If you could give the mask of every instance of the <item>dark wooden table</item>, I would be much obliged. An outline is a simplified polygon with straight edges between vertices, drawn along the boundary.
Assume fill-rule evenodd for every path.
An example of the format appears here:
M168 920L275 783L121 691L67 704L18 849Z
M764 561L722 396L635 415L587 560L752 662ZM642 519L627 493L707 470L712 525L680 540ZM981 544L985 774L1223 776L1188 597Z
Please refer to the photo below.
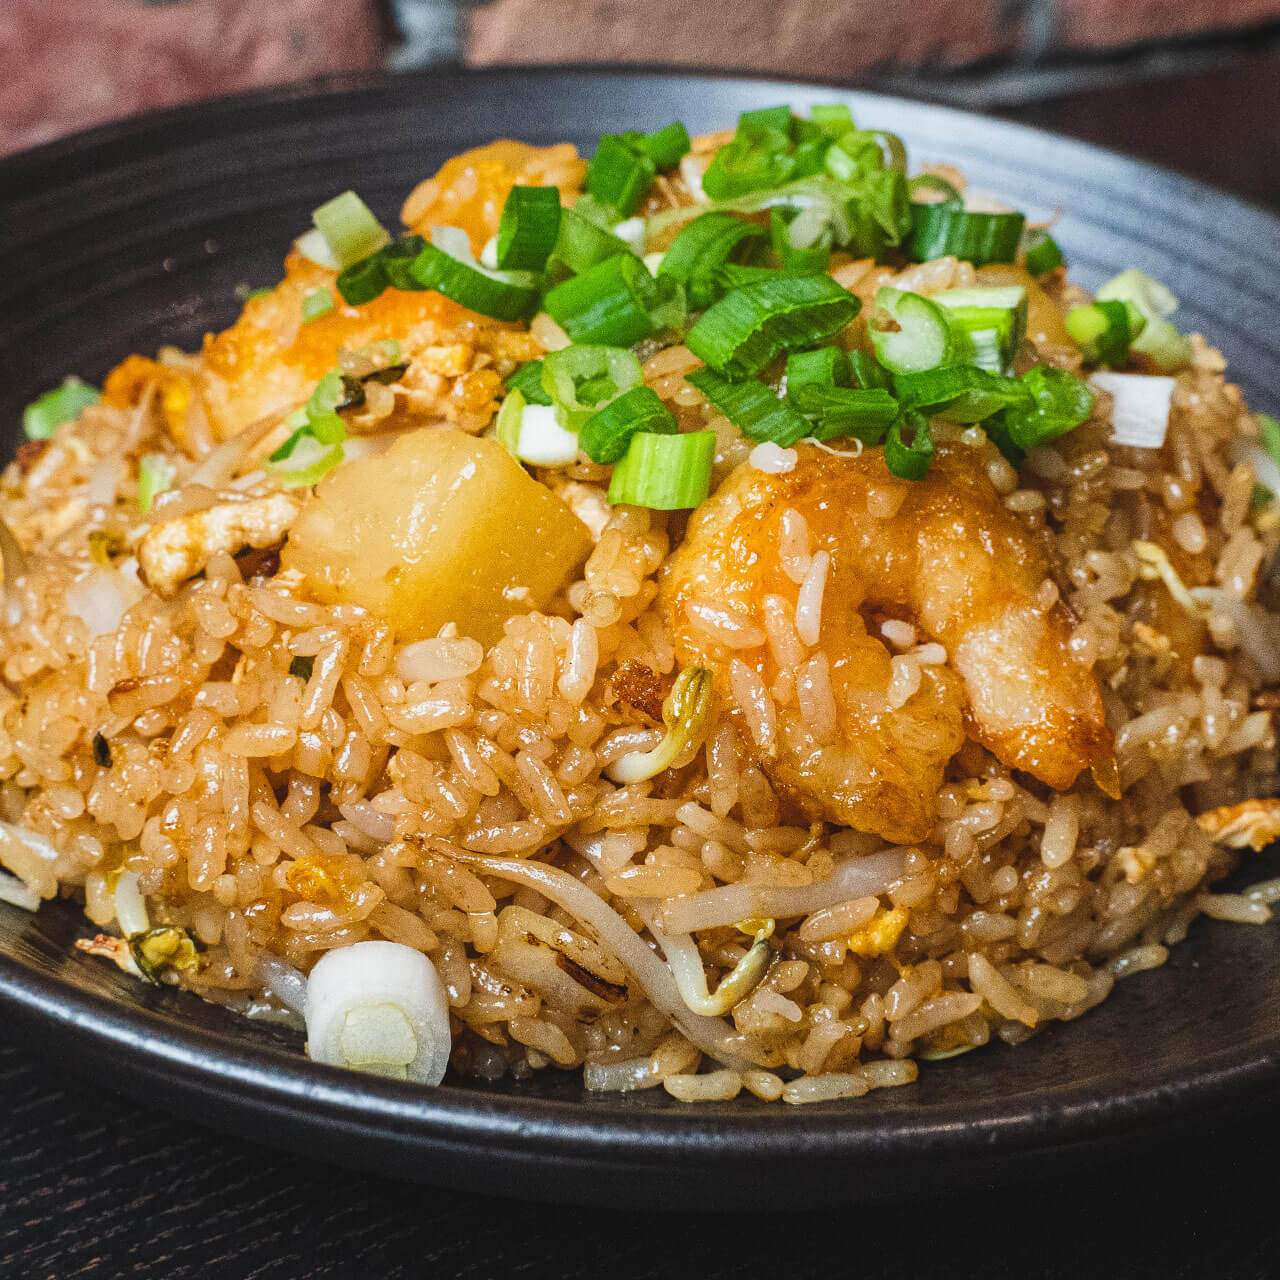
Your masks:
M1011 1188L986 1188L979 1180L945 1201L768 1219L696 1215L692 1204L671 1215L531 1206L394 1183L227 1140L189 1121L142 1108L75 1074L75 1064L39 1062L0 1028L0 1280L71 1280L78 1277L205 1278L433 1277L557 1276L560 1280L767 1276L798 1280L855 1275L861 1280L986 1280L992 1276L1142 1280L1240 1280L1280 1274L1280 1228L1270 1156L1280 1138L1280 1112L1240 1120L1189 1142L1064 1178ZM1200 75L1081 92L1001 113L1129 150L1280 208L1280 134L1273 121L1280 57L1273 49Z

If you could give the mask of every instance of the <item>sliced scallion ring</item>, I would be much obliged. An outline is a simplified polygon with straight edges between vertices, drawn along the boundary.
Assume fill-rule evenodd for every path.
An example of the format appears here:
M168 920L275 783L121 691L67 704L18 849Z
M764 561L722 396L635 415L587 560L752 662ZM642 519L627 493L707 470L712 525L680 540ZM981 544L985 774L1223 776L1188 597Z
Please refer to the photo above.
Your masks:
M304 296L302 302L302 323L308 323L333 310L335 306L333 295L328 288L321 287L311 291Z
M655 327L649 312L656 295L655 281L642 262L628 252L606 260L551 289L543 299L543 307L576 343L600 343L616 346L629 346L652 333Z
M1010 406L1031 404L1032 394L1019 379L1003 376L973 365L960 365L898 375L894 379L895 390L905 409L913 409L962 424L979 422Z
M763 228L727 213L711 212L697 218L683 229L664 255L657 271L658 278L669 277L684 285L690 308L704 309L712 304L724 290L716 274L733 256L748 251L766 236Z
M1055 239L1043 228L1036 227L1025 230L1020 244L1024 266L1028 273L1034 276L1042 276L1062 265L1064 260L1061 250Z
M542 360L541 389L562 413L566 427L576 431L593 414L620 395L641 384L643 377L639 360L627 349L595 344L575 344L559 351L548 353Z
M899 414L899 401L886 390L879 388L868 389L821 385L810 383L799 388L794 401L799 409L813 419L808 436L821 440L839 437L856 438L868 444L879 443Z
M615 209L624 218L635 212L653 182L657 166L651 157L631 146L620 135L604 134L587 169L584 184L587 191L597 200Z
M100 400L100 391L76 377L72 376L65 379L60 386L44 393L23 410L23 430L29 439L49 439L63 423L76 419L82 411Z
M934 455L935 449L928 420L920 413L909 411L893 423L885 443L885 461L890 473L899 478L915 481L921 479L927 472ZM903 438L903 428L912 433L912 441L908 444Z
M517 186L513 187L503 207L495 245L496 267L505 270L542 271L557 241L561 217L560 192L555 186Z
M953 355L953 335L945 310L931 299L919 294L883 287L876 293L874 314L869 318L868 331L878 362L893 373L912 373L949 364Z
M711 430L682 434L640 433L632 437L626 453L615 466L608 493L610 503L640 506L658 510L678 510L696 507L708 497L717 436Z
M326 444L317 439L307 427L300 427L269 457L264 468L270 477L287 487L304 487L314 485L343 461L343 447L341 443Z
M536 277L527 272L502 272L486 270L473 260L465 233L451 234L455 228L435 228L432 243L425 244L408 269L419 289L433 289L472 311L500 320L513 321L532 315L537 308L538 292Z
M770 441L782 447L788 447L812 433L812 425L809 420L758 380L750 379L740 382L731 382L711 369L703 368L685 375L685 380L695 387L748 438L759 441Z
M949 203L918 204L913 205L913 224L907 247L908 256L915 261L928 261L950 255L977 265L1014 262L1025 225L1025 217L1020 213L973 212Z
M932 295L932 301L946 309L955 341L954 359L999 374L1008 372L1025 335L1027 315L1027 292L1021 285L992 288L974 288L943 291Z
M1128 362L1132 341L1146 325L1145 318L1134 304L1115 300L1102 300L1072 308L1064 318L1067 331L1079 347L1087 362L1122 369Z
M519 391L527 403L544 404L552 404L552 399L542 387L543 360L534 360L523 363L506 379L506 386L509 392Z
M638 433L675 434L678 430L676 419L657 394L649 387L641 385L624 392L589 417L579 431L579 445L592 461L604 465L616 463L627 450L631 438Z
M314 226L324 238L339 268L343 268L374 254L388 242L389 236L376 217L354 191L346 191L321 205L313 213Z
M860 301L829 277L823 275L799 276L780 275L777 279L764 280L733 290L707 310L686 336L690 350L718 373L730 378L752 377L782 351L811 345L834 335L857 315Z

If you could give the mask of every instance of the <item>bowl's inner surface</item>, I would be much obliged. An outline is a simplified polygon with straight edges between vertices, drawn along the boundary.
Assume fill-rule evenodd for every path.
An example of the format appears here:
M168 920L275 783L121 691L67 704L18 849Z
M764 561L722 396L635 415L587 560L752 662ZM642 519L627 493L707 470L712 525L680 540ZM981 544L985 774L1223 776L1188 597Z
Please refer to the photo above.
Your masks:
M809 88L657 76L425 76L329 98L284 93L265 103L234 102L17 158L0 173L0 414L6 453L17 444L22 404L70 371L96 381L123 355L172 343L189 348L236 316L235 285L272 283L290 240L308 225L310 210L334 192L353 186L391 226L411 185L457 151L503 135L544 143L567 138L589 151L600 131L656 127L678 116L695 132L731 124L740 109L790 99L798 106L834 95ZM945 111L845 94L862 124L901 131L915 163L945 159L966 168L972 182L1040 218L1066 210L1056 230L1078 277L1088 285L1135 264L1166 281L1182 299L1181 325L1204 332L1227 353L1235 377L1258 407L1275 409L1280 398L1280 332L1269 322L1280 287L1280 238L1275 221L1190 183L1075 144ZM1103 1007L1013 1050L1000 1045L922 1070L919 1084L817 1109L848 1128L962 1122L968 1108L1015 1123L1093 1098L1119 1100L1158 1086L1179 1088L1270 1059L1280 1039L1280 956L1272 929L1201 921L1164 969L1125 981ZM179 1037L191 1025L279 1052L300 1053L299 1035L246 1021L178 992L147 987L72 949L72 940L93 931L72 904L50 904L34 917L0 904L0 976L12 990L28 969L155 1016L151 1032ZM760 1116L764 1106L744 1096L729 1107L686 1108L658 1091L628 1097L584 1095L576 1075L547 1071L528 1084L454 1081L437 1096L458 1101L505 1093L527 1099L585 1099L584 1116L678 1113L693 1127L714 1118Z

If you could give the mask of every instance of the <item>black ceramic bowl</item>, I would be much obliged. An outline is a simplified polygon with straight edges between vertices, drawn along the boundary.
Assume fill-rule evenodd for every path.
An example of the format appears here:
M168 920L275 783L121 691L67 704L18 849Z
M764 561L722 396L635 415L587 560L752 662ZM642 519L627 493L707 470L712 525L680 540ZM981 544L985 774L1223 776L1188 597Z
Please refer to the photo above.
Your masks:
M145 987L71 948L89 929L74 906L60 902L32 916L0 904L0 996L7 1020L50 1054L128 1092L245 1136L388 1173L533 1198L670 1206L774 1207L904 1196L1038 1173L1197 1127L1264 1099L1280 1082L1280 958L1272 929L1200 921L1166 968L1127 981L1103 1007L1015 1049L998 1046L923 1069L917 1085L798 1110L751 1100L687 1107L656 1091L632 1096L584 1094L576 1077L547 1071L527 1085L488 1085L452 1079L434 1091L374 1080L308 1063L297 1036L241 1020L182 993ZM941 108L792 84L645 74L499 72L363 81L221 101L103 129L0 163L0 415L7 451L17 443L20 406L71 369L95 380L126 353L173 342L189 347L236 315L235 285L274 281L283 252L322 199L350 185L391 222L410 185L456 151L504 134L541 143L568 138L589 151L600 133L685 120L693 132L729 125L740 110L785 101L848 100L862 123L901 132L916 162L945 159L962 165L974 183L1035 214L1065 211L1055 232L1084 284L1135 265L1166 281L1183 300L1180 323L1212 336L1255 405L1274 409L1280 396L1280 332L1272 322L1280 284L1280 222L1191 181L1079 143Z

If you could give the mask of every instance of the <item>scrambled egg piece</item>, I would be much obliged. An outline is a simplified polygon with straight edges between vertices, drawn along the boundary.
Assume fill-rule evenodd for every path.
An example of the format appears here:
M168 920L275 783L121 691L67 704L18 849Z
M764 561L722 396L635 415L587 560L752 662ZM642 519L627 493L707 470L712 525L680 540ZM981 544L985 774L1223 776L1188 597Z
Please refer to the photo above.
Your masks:
M1280 799L1248 799L1240 804L1219 807L1199 815L1197 819L1199 826L1217 842L1236 849L1247 847L1258 852L1280 837Z
M874 958L892 951L905 928L908 920L908 910L902 907L888 908L881 907L869 921L850 934L847 941L849 949L854 955L864 958Z
M210 559L217 551L235 555L246 547L258 549L270 546L282 539L301 508L300 500L287 493L280 492L240 502L227 502L175 519L154 524L142 538L138 550L139 570L149 586L162 596L172 595L184 583L207 566Z

